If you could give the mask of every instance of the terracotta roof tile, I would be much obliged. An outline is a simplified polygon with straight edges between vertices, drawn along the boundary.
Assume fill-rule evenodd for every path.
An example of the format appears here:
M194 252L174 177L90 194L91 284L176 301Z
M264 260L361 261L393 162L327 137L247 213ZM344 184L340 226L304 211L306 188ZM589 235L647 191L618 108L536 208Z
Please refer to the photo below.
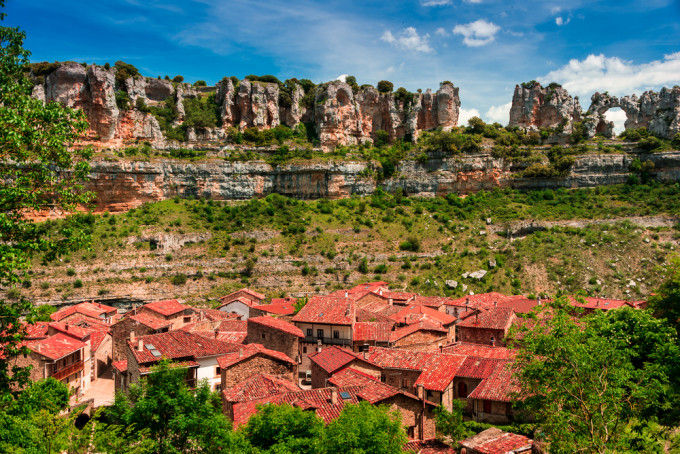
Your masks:
M224 305L236 300L241 300L242 297L245 301L241 301L249 305L258 304L266 298L265 295L248 288L243 288L219 298L222 305ZM248 295L248 297L244 297L236 296L240 293L244 293ZM258 301L258 303L253 303L252 300Z
M69 336L82 341L86 341L90 336L90 332L87 330L76 325L70 325L69 323L59 322L49 322L49 328L58 332L64 333Z
M457 325L457 329L462 327L469 328L498 329L499 330L509 328L510 324L516 317L513 310L509 308L494 307L480 311L464 319Z
M168 367L173 368L197 368L200 366L198 362L191 360L186 360L184 361L175 361L169 364ZM156 364L150 364L139 367L139 374L147 374L152 373L157 366Z
M136 313L127 317L143 325L155 330L171 326L173 321L166 320L152 315L147 313Z
M462 447L472 450L481 454L511 454L517 452L524 452L528 453L532 452L533 440L521 435L505 432L497 428L493 427L481 432L469 438L459 442Z
M467 355L480 358L497 359L508 359L512 358L516 355L516 351L505 347L493 346L479 344L458 342L459 343L452 344L442 348L445 353L451 353L456 354Z
M297 363L284 353L269 349L260 344L249 344L240 346L231 352L217 358L217 362L222 369L227 369L236 364L258 355L262 355L286 363L295 365Z
M398 323L405 324L409 324L424 320L428 320L437 322L445 326L452 324L456 321L456 317L430 308L426 306L414 304L412 304L389 316L391 319Z
M270 304L260 305L253 306L253 308L269 313L279 315L293 315L295 312L295 308L294 306L297 301L297 298L273 298Z
M268 316L261 316L249 318L247 322L248 324L252 323L268 327L274 329L299 337L304 337L303 332L296 326L284 320Z
M182 312L186 309L191 309L191 307L180 303L177 299L170 299L168 300L164 300L153 302L146 304L139 309L147 309L151 311L155 312L164 316L171 316Z
M334 372L342 368L359 358L355 353L337 346L331 346L323 349L319 352L309 355L309 359L327 372L332 374Z
M381 382L375 378L351 367L348 367L334 374L328 381L332 384L340 388L355 387L361 388L357 393L359 399L367 401L372 404L376 404L384 400L397 395L401 395L418 401L418 396ZM428 401L428 405L435 406L435 404Z
M214 339L208 339L199 335L181 330L178 330L144 336L139 337L135 342L127 341L138 363L141 364L159 361L163 357L174 360L177 359L194 359L220 355L237 350L240 346L233 344L224 342ZM137 351L138 343L141 339L143 346L142 351ZM152 350L158 351L158 355L153 355ZM154 349L150 349L152 345Z
M116 308L99 303L89 302L83 302L70 306L64 307L55 312L50 315L50 318L55 321L59 321L68 316L78 313L96 319L102 319L108 316L114 315L118 312Z
M350 298L319 296L315 296L309 300L306 304L292 319L293 322L314 323L322 323L338 325L351 325L354 321L354 303Z
M458 370L456 374L456 377L478 379L485 379L492 375L499 363L504 362L504 360L483 358L468 356L462 365Z
M423 305L429 307L438 308L454 301L453 299L448 297L434 296L428 296L416 295L415 299L413 300L413 304Z
M432 356L430 360L416 381L414 385L423 385L425 389L442 392L448 387L455 377L459 369L463 364L466 358L466 356L442 354Z
M223 391L223 396L226 401L235 402L242 402L271 396L288 392L295 392L300 391L299 387L291 381L278 377L272 375L260 373L250 377L236 385Z
M418 331L422 331L437 332L444 336L448 333L448 330L444 328L439 324L433 323L429 321L420 321L403 327L402 327L390 332L389 337L390 342L395 342Z
M197 311L204 316L206 320L214 321L225 320L229 320L238 319L238 315L236 314L216 309L205 308L197 309Z
M48 335L49 322L41 322L43 321L30 324L24 323L25 335L25 339L27 340L42 339L47 337Z
M127 372L127 360L122 360L120 361L116 361L112 363L113 368L122 373Z
M403 452L413 454L455 454L457 451L450 446L436 439L432 439L428 440L414 440L406 443L403 448Z
M435 353L422 352L403 349L396 349L380 347L370 347L366 355L367 360L383 368L414 370L423 370Z
M361 342L364 341L370 341L384 343L388 343L390 339L390 335L395 322L390 321L388 322L355 322L354 327L353 340Z
M52 360L57 360L86 347L85 343L72 337L66 335L62 333L58 333L44 339L30 341L26 341L24 345L34 352Z
M487 400L503 402L512 402L512 394L520 391L520 386L513 374L512 363L508 362L499 362L494 370L489 377L485 379L469 394L468 399L472 399Z

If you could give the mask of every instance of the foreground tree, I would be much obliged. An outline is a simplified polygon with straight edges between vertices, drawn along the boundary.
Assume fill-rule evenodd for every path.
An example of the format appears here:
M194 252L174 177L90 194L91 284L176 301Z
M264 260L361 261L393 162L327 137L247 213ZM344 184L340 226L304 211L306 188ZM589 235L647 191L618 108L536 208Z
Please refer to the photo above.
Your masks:
M537 315L537 322L523 334L521 342L522 348L517 360L525 407L536 419L540 426L540 431L550 444L550 450L555 453L592 452L601 453L629 449L630 432L635 430L634 419L665 416L677 401L677 389L669 376L680 361L675 334L663 321L654 319L648 311L625 309L598 313L582 318L576 318L565 300L558 300L553 304L543 308ZM669 423L674 418L668 414Z
M680 256L675 256L671 258L668 270L668 276L666 280L654 295L649 298L649 307L657 317L665 319L680 335Z
M24 273L29 266L31 257L37 253L44 253L49 260L85 243L86 238L78 227L78 222L65 221L58 230L47 225L30 222L25 218L26 212L57 208L70 211L76 204L88 202L89 196L82 186L88 170L86 150L74 151L69 148L87 126L82 113L54 103L45 104L31 97L32 82L26 77L29 53L23 47L24 33L17 28L0 27L0 175L0 290L7 290L26 280ZM0 395L15 391L27 383L27 372L10 364L11 357L23 351L19 347L22 336L20 318L31 311L31 304L18 297L9 301L0 301L0 343L3 347L3 353L0 357ZM0 0L0 7L4 7L4 1ZM4 13L0 13L0 19L4 19Z
M323 452L323 445L322 440L324 432L324 422L313 412L305 411L300 408L285 404L280 405L263 405L256 414L252 416L242 430L242 432L251 445L262 452L311 454Z
M126 439L130 446L135 446L140 440L151 441L150 445L153 452L163 453L184 452L192 452L200 448L200 452L207 453L230 452L241 452L244 445L241 439L231 429L231 425L221 411L221 404L219 396L211 391L206 383L201 384L196 390L189 389L185 381L186 369L173 367L168 361L163 361L152 374L138 384L132 385L128 394L118 394L110 410L101 415L100 422L97 426L101 436L96 438L105 445L100 449L112 449L111 438L105 435L106 431L113 430Z
M442 438L449 438L451 441L456 442L464 439L471 435L471 432L465 427L463 417L463 411L465 407L465 403L455 398L452 402L452 412L440 405L435 411L437 435Z
M357 404L346 405L339 417L331 422L326 429L325 446L327 454L342 454L346 453L365 454L400 454L407 439L401 420L401 414L396 411L390 411L387 407L371 405L367 402L363 401Z

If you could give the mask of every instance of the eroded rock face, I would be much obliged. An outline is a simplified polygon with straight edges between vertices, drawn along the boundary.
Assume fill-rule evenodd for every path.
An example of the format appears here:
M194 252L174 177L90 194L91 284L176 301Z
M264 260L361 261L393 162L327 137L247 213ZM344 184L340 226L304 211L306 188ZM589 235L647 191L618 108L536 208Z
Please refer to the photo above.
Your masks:
M223 141L229 127L267 129L283 124L292 128L301 122L313 123L323 147L328 149L340 145L349 145L373 141L378 131L386 131L390 139L415 140L421 130L442 127L449 129L457 124L460 104L458 89L450 83L443 83L435 94L429 90L415 94L412 99L396 99L394 94L379 93L374 87L368 87L354 92L345 82L335 81L316 87L314 94L316 101L313 108L307 109L301 104L306 92L298 83L280 99L279 84L242 80L236 87L231 79L225 78L214 88L219 127L187 130L187 142ZM57 101L74 108L82 108L88 117L92 138L105 142L107 146L125 146L126 142L149 141L156 146L179 146L163 138L158 121L143 108L161 105L168 97L175 100L176 118L173 127L182 124L186 115L186 99L204 95L188 84L174 84L169 81L139 77L126 79L120 88L116 86L115 69L106 70L102 67L94 66L85 67L76 63L64 63L47 77L45 84L36 86L33 93L37 99ZM129 100L129 106L122 111L116 104L116 91L124 92Z
M509 126L515 126L526 129L559 128L565 133L571 133L575 121L580 121L581 115L581 108L577 97L573 97L563 88L555 83L543 88L537 81L530 85L524 84L516 85L511 105Z

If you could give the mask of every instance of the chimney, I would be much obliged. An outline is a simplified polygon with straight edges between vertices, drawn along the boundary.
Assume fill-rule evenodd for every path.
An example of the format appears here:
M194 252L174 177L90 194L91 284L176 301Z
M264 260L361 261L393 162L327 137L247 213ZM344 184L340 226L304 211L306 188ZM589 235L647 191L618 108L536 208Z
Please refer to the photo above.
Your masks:
M393 304L393 298L389 298L388 301L388 305L392 306Z
M138 341L138 351L143 351L143 341L144 340L140 339Z
M129 335L129 340L132 342L136 341L135 340L135 332L133 331L131 331Z
M331 404L336 405L338 402L338 393L337 388L333 387L331 389L331 395L330 400L331 398Z
M497 306L497 301L493 301L495 302L492 304L494 304L494 308L498 307Z
M538 296L537 301L537 305L539 305L540 307L541 303L541 298L542 297Z
M381 297L383 293L383 289L381 288L379 288L378 292Z
M466 301L465 303L467 308L469 305L469 297L466 297Z
M348 292L346 289L344 294L345 298L348 298Z
M479 311L475 312L475 324L478 324L478 317Z
M443 346L440 342L439 347L440 354L441 353L443 353Z

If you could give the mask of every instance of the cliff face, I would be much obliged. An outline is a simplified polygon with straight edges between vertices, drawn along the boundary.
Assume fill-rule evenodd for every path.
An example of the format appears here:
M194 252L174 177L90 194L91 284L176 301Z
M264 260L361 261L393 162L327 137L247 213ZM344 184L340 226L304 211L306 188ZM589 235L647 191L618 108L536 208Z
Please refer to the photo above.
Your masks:
M516 86L512 101L509 125L529 129L533 129L563 126L563 133L570 133L575 122L582 121L590 138L599 133L610 137L613 133L614 124L606 120L605 113L612 108L621 108L626 115L625 129L635 129L644 127L657 136L671 138L680 132L680 86L669 88L662 88L659 92L649 91L643 93L640 97L633 95L618 98L607 93L595 93L591 98L591 104L586 112L582 113L577 97L572 98L564 88L556 85L543 87L537 82L530 85L523 84Z
M572 97L565 89L558 85L551 85L547 87L543 87L537 82L529 84L516 85L511 105L509 125L529 129L556 128L560 127L566 133L570 133L575 122L580 120L581 108L577 97Z
M602 155L586 155L577 158L569 174L562 178L539 179L517 178L517 174L523 167L485 155L474 155L452 158L434 158L426 162L404 161L400 164L394 177L380 183L366 176L367 163L361 162L331 162L290 164L275 167L263 162L228 162L220 160L201 162L166 161L162 162L108 161L95 161L92 165L89 187L96 193L100 208L114 211L128 209L146 202L158 201L174 197L200 197L221 200L241 200L276 193L303 199L334 198L371 194L378 187L391 191L401 189L408 195L423 196L444 195L450 193L464 193L510 187L521 189L552 188L573 188L625 183L630 175L630 165L635 156L606 154ZM680 181L680 151L647 154L644 158L654 162L654 176L662 181L673 182Z
M172 127L181 126L186 116L185 105L188 99L203 97L213 92L218 121L217 127L188 128L186 136L187 142L224 141L229 128L234 127L243 130L250 127L261 129L272 128L282 124L293 128L301 122L311 123L319 135L322 147L329 148L339 145L350 145L373 140L378 129L387 131L391 139L403 138L415 139L421 131L438 127L450 128L457 124L460 104L458 89L450 83L443 83L435 95L430 91L414 94L412 100L397 100L394 94L382 94L372 87L363 88L354 93L351 87L344 82L334 81L314 87L314 93L309 94L314 104L302 102L306 94L301 84L294 84L290 92L282 93L278 84L257 81L241 80L236 87L231 79L225 78L214 87L193 87L187 84L137 76L117 83L115 68L107 69L93 65L86 67L73 62L62 64L46 77L44 83L34 86L34 96L47 101L56 101L68 106L83 109L90 123L89 139L108 147L114 147L137 141L149 141L156 148L179 146L167 139L160 127L158 119L148 111L148 107L160 106L168 98L173 99L176 112ZM128 101L116 103L117 97Z

